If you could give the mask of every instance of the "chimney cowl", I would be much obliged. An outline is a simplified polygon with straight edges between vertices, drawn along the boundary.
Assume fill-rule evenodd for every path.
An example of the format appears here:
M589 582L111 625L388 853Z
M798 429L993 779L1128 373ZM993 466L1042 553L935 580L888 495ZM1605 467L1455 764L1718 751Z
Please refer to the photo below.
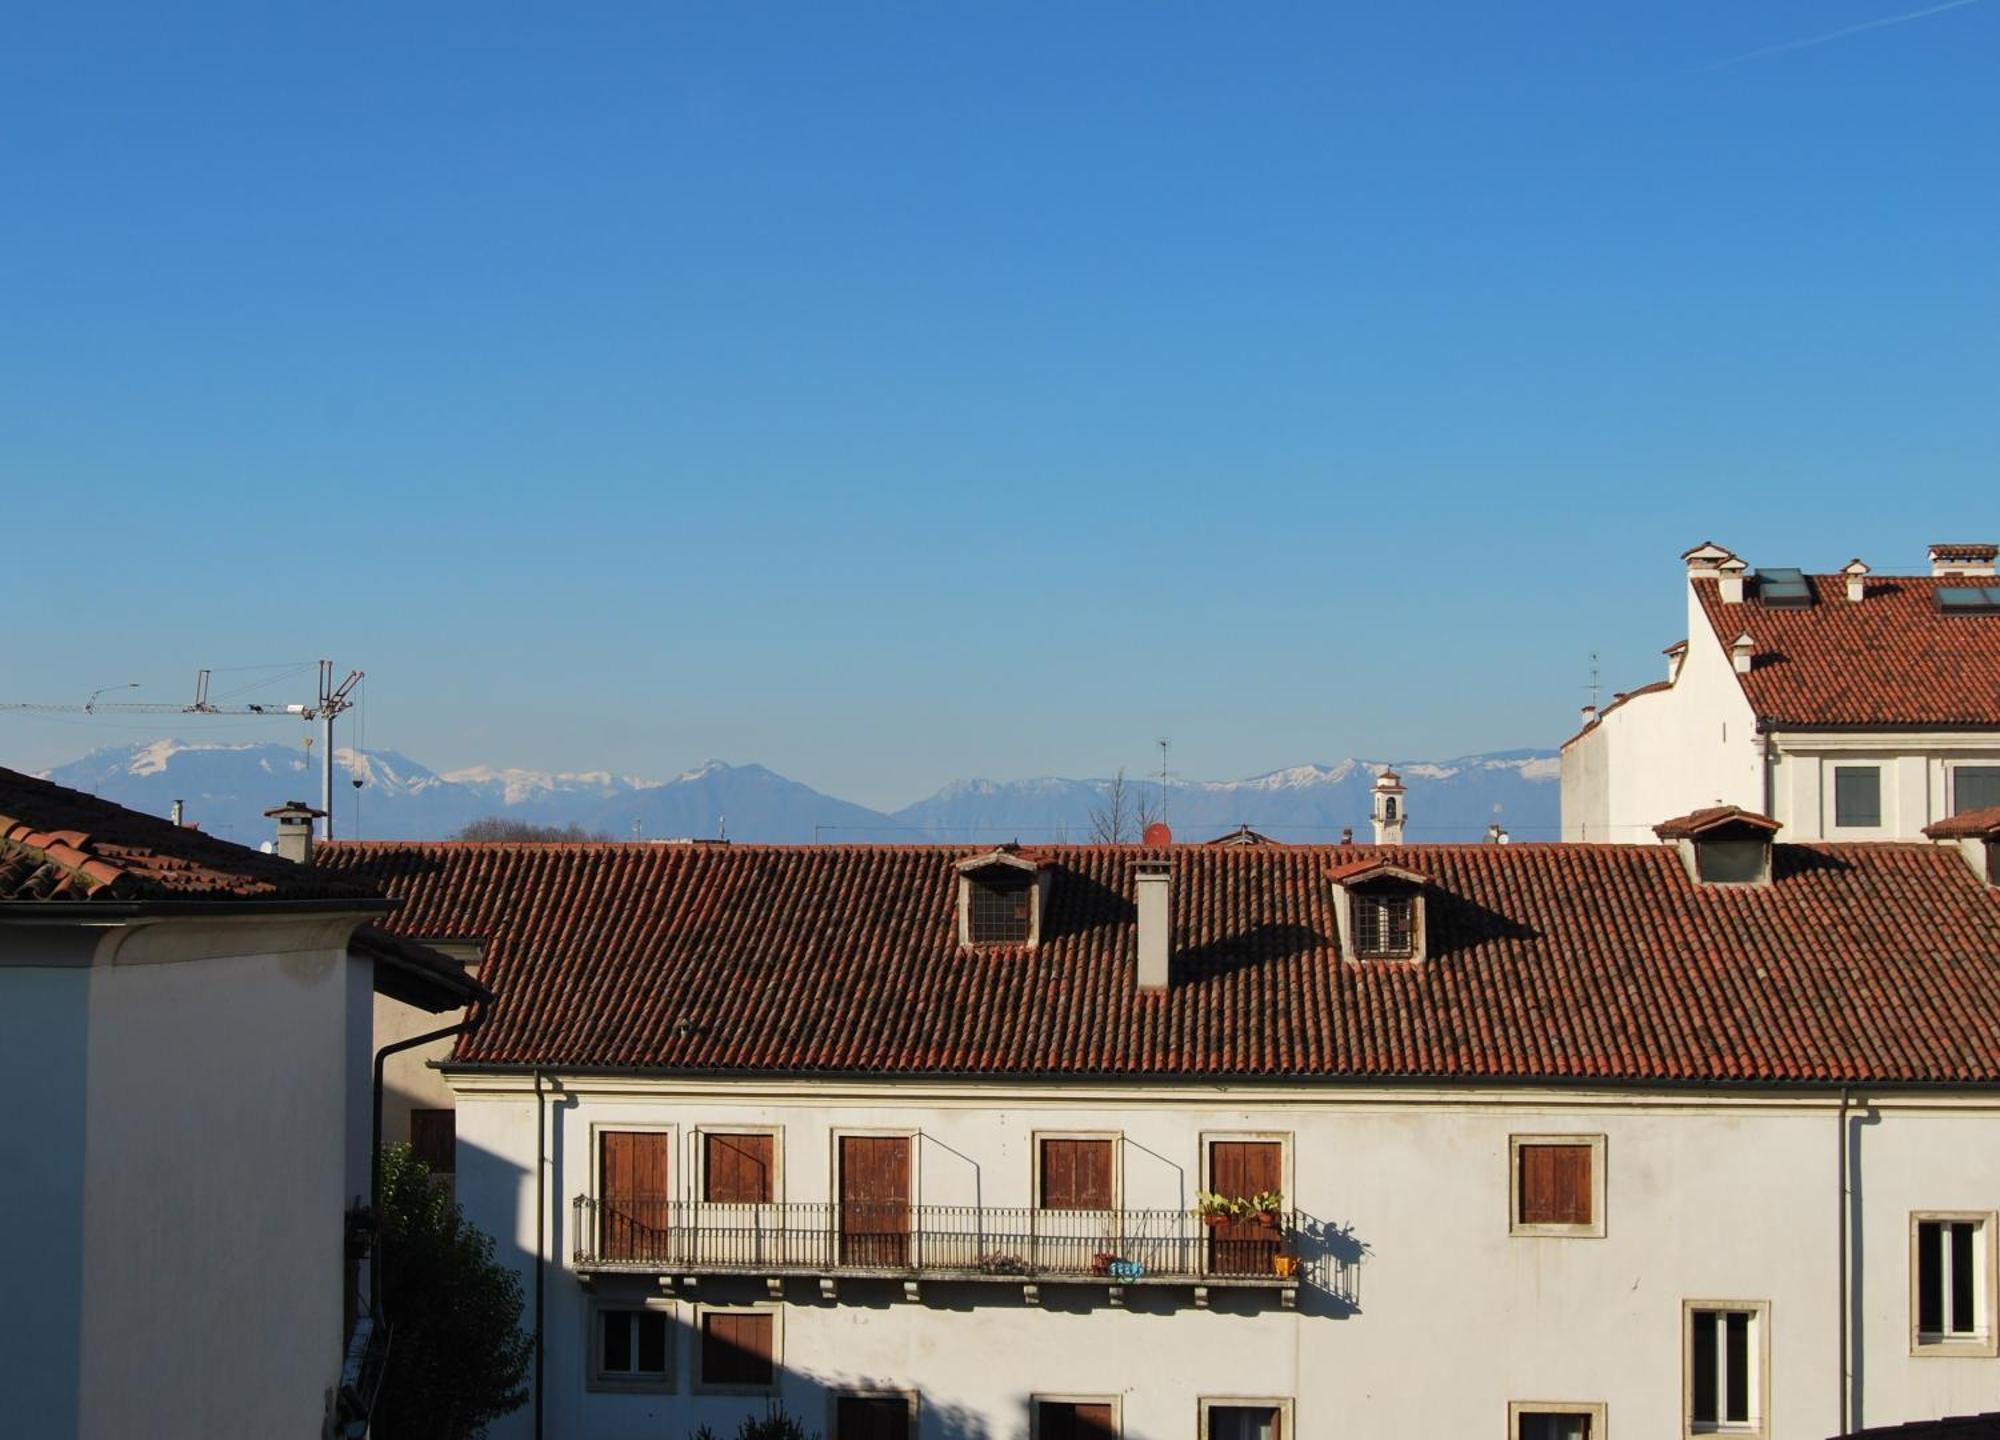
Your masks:
M1993 577L1996 573L1996 561L2000 561L2000 546L1986 543L1937 543L1928 547L1932 577L1941 578L1954 576L1973 577Z
M265 816L275 821L277 830L276 853L282 858L309 867L314 863L313 850L314 821L325 816L326 812L298 800L290 800L283 805L264 812Z
M1866 591L1866 578L1871 572L1871 568L1857 556L1842 568L1842 573L1846 578L1846 598L1851 602L1858 603L1864 600Z
M1745 576L1748 568L1746 563L1735 555L1719 562L1715 567L1719 577L1718 591L1720 599L1726 604L1741 604L1745 596Z
M1751 671L1755 643L1747 631L1740 634L1732 644L1731 651L1733 667L1736 673L1747 674Z

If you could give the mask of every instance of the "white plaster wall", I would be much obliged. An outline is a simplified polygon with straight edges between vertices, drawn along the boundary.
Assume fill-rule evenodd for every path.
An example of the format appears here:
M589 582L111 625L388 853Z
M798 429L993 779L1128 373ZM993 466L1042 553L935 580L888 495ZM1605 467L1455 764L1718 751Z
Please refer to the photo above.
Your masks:
M1924 827L1953 813L1953 772L1960 765L2000 766L2000 735L1913 731L1841 734L1833 732L1778 732L1773 740L1780 759L1774 770L1778 817L1786 826L1782 840L1922 840ZM1836 825L1834 768L1843 765L1874 765L1881 769L1882 823L1879 827L1843 827Z
M383 1135L385 1143L407 1142L410 1137L410 1114L413 1109L451 1109L454 1104L453 1092L437 1071L436 1064L448 1058L455 1040L451 1037L389 1056L384 1075ZM464 1016L463 1009L447 1013L431 1013L378 994L373 999L373 1041L375 1049L459 1022Z
M1672 1097L1295 1092L1286 1102L1221 1088L1141 1097L1058 1089L982 1093L911 1085L784 1095L746 1104L746 1087L700 1095L579 1090L549 1104L551 1264L546 1294L549 1437L678 1435L701 1419L726 1426L752 1402L691 1396L692 1345L680 1339L678 1391L665 1397L587 1393L582 1383L588 1294L569 1271L572 1196L589 1191L592 1126L675 1125L680 1188L695 1126L781 1125L784 1199L827 1198L835 1130L845 1127L917 1130L920 1202L1026 1205L1032 1196L1031 1136L1036 1129L1121 1131L1125 1205L1178 1207L1193 1200L1204 1132L1279 1132L1292 1136L1292 1203L1351 1234L1360 1259L1343 1274L1354 1309L1309 1290L1297 1314L1223 1294L1203 1313L1185 1290L1140 1296L1123 1312L1087 1288L1048 1287L1044 1309L1027 1309L1013 1286L930 1286L915 1305L886 1283L845 1282L837 1306L794 1280L782 1314L787 1403L822 1425L827 1388L858 1383L914 1386L923 1392L928 1436L1025 1437L1028 1395L1062 1392L1121 1396L1127 1437L1191 1440L1202 1395L1272 1395L1296 1400L1297 1435L1503 1435L1509 1400L1601 1401L1617 1440L1680 1434L1682 1301L1695 1298L1771 1303L1771 1436L1819 1440L1837 1431L1837 1124L1830 1099L1789 1103ZM2000 1406L2000 1360L1912 1359L1907 1350L1907 1221L1912 1206L2000 1206L2000 1108L1913 1115L1882 1104L1862 1146L1865 1417L1884 1420ZM460 1196L473 1220L492 1229L532 1295L534 1106L516 1094L478 1093L469 1079L460 1093ZM1607 1135L1607 1234L1601 1239L1516 1238L1508 1233L1508 1135L1548 1132ZM709 1280L702 1297L759 1301L762 1286ZM526 1435L525 1411L504 1434Z
M1563 769L1563 838L1570 842L1657 843L1652 828L1663 820L1719 803L1733 803L1756 811L1764 807L1761 741L1729 656L1703 617L1691 631L1688 654L1672 687L1636 696L1602 714L1595 728L1565 749Z
M218 932L183 959L148 957L140 940L90 971L90 1032L83 1145L86 1171L79 1434L92 1438L316 1435L341 1358L342 1209L350 1178L349 1037L352 1006L343 925L333 943L281 953L229 953L230 936Z

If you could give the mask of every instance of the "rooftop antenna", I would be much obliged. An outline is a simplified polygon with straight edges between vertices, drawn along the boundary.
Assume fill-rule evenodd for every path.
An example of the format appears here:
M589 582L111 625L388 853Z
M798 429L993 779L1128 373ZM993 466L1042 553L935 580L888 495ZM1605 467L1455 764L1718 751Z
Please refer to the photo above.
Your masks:
M726 813L719 813L718 818L718 838L722 843L727 843Z
M1593 710L1598 709L1601 689L1599 658L1598 652L1592 650L1589 659L1589 681L1590 703Z
M1159 811L1162 822L1166 822L1168 805L1167 790L1169 773L1168 760L1171 741L1169 737L1160 737L1155 741L1161 753L1160 777L1159 782L1160 788Z

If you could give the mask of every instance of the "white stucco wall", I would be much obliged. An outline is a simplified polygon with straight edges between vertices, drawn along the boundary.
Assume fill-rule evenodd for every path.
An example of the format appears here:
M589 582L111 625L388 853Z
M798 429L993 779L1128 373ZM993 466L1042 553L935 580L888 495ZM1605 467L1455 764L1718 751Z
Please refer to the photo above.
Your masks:
M342 1357L342 1215L355 1161L349 1088L354 1001L344 939L353 922L320 920L246 929L223 922L180 921L133 928L108 945L90 971L84 1121L79 1136L84 1170L77 1434L88 1437L316 1435Z
M1353 1263L1332 1272L1354 1303L1308 1288L1297 1314L1218 1291L1213 1310L1197 1311L1187 1290L1140 1295L1119 1311L1091 1288L1047 1286L1043 1308L1025 1307L1016 1286L931 1286L912 1304L890 1283L844 1281L839 1304L794 1280L781 1311L784 1395L791 1408L824 1426L829 1388L867 1384L919 1388L929 1436L1026 1437L1030 1394L1117 1395L1128 1438L1192 1440L1201 1396L1271 1396L1295 1401L1296 1435L1504 1435L1509 1400L1602 1402L1616 1440L1681 1435L1681 1304L1695 1298L1771 1304L1770 1435L1788 1440L1822 1440L1838 1429L1837 1126L1831 1098L1295 1090L1285 1096L1220 1087L1134 1094L1080 1087L717 1087L709 1099L683 1086L577 1086L550 1102L546 1433L551 1437L677 1436L704 1419L722 1428L757 1401L692 1395L690 1338L679 1335L673 1395L590 1393L582 1382L589 1293L569 1270L572 1196L589 1191L593 1126L675 1126L676 1187L685 1194L695 1127L781 1126L781 1198L827 1199L836 1129L914 1130L920 1203L1029 1204L1036 1130L1118 1131L1126 1206L1191 1204L1205 1133L1275 1133L1290 1137L1292 1203L1345 1235ZM2000 1407L2000 1360L1912 1358L1908 1346L1908 1223L1911 1209L2000 1206L2000 1106L1880 1105L1855 1132L1863 1182L1856 1205L1863 1416L1883 1420ZM460 1199L533 1288L535 1112L524 1094L460 1076ZM1551 1132L1606 1136L1606 1234L1601 1238L1529 1238L1509 1235L1509 1135ZM707 1280L702 1300L763 1301L761 1284ZM598 1280L597 1295L657 1293L645 1281ZM526 1435L526 1412L498 1434Z
M1841 733L1792 731L1773 736L1778 759L1773 768L1774 816L1786 825L1781 838L1795 840L1923 839L1924 827L1955 812L1955 772L1961 765L2000 766L2000 734L1957 734L1946 732ZM1874 827L1842 827L1836 823L1834 768L1844 765L1879 767L1882 825Z

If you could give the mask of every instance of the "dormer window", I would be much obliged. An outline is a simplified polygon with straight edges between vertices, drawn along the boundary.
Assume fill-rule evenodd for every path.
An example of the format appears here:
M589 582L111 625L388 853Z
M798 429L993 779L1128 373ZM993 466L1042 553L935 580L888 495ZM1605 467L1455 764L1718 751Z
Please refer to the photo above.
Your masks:
M1354 921L1355 951L1359 958L1409 958L1413 951L1415 897L1409 894L1364 894L1353 895L1350 901Z
M968 894L967 930L970 943L1026 943L1031 937L1033 876L998 869L967 878Z
M957 862L959 944L966 946L1033 946L1039 942L1046 874L1036 860L1011 846Z
M1730 805L1722 805L1670 820L1655 827L1657 837L1677 846L1685 869L1697 883L1711 885L1763 885L1771 883L1772 838L1781 825L1768 817Z
M1982 882L1990 886L2000 886L2000 804L1963 811L1926 827L1923 834L1940 843L1957 846L1968 865Z
M1421 961L1425 955L1426 935L1424 896L1426 877L1382 860L1361 859L1336 868L1331 874L1335 887L1342 956L1352 961Z

